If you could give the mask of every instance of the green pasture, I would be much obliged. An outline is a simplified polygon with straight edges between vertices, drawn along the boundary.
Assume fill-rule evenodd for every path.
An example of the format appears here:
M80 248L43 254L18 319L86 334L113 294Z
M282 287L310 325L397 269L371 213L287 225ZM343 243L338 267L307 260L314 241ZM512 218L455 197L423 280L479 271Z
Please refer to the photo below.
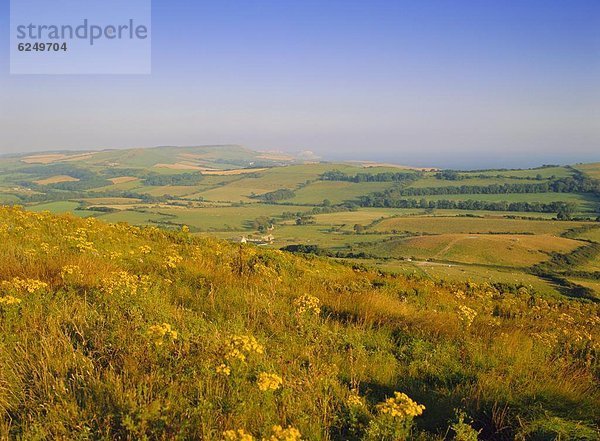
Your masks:
M382 260L356 259L356 261L368 266L389 272L430 278L434 280L441 280L461 282L468 280L477 283L495 283L520 284L533 287L540 294L554 296L561 295L554 284L517 269L505 269L474 265L458 264L448 264L429 262L411 262L399 260Z
M580 246L581 242L569 239L547 235L504 235L466 234L444 234L437 235L400 238L378 243L364 248L365 252L380 257L406 258L464 263L469 264L479 264L509 267L528 267L548 259L551 252L567 253Z
M324 199L328 199L332 204L339 204L348 201L356 200L359 196L366 195L375 192L381 192L396 185L392 182L368 182L360 183L337 181L315 181L306 186L296 191L296 196L288 201L295 203L318 205L322 203Z
M463 217L422 216L396 217L385 219L375 224L371 229L372 231L385 232L397 231L402 232L433 234L462 233L501 233L524 234L545 234L558 235L569 229L580 227L589 223L575 222L563 222L538 220L508 219L500 217L487 217L481 218Z

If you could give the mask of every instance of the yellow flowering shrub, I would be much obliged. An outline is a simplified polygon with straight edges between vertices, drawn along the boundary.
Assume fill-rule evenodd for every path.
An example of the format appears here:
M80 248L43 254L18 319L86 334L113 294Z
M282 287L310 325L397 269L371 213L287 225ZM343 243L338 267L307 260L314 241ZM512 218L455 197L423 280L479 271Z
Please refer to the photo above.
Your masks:
M320 300L316 297L306 294L295 299L294 304L295 305L297 314L301 314L308 313L316 315L319 315L321 311L320 304Z
M402 419L415 417L421 415L425 409L425 406L417 403L405 394L400 392L395 392L393 397L388 398L384 402L377 404L376 409L382 414L389 415L393 417Z
M223 363L218 366L217 366L216 370L217 374L219 374L225 376L229 376L231 373L231 368L227 365Z
M254 441L256 438L242 429L238 429L236 430L228 430L223 433L223 441Z
M177 331L173 330L171 325L167 323L163 323L161 324L156 324L149 327L146 333L147 335L156 346L161 346L165 343L171 343L178 339L178 335Z
M258 375L257 382L258 388L262 391L271 391L279 389L282 386L283 382L282 378L278 374L262 372Z
M367 430L365 439L370 441L381 440L403 440L410 439L410 436L414 417L420 416L425 409L425 406L418 404L405 394L400 392L395 392L393 397L388 398L383 402L376 405L376 409L379 413L369 423Z
M21 299L14 297L10 295L6 295L8 296L0 297L0 305L8 306L15 305L21 303Z
M275 425L272 429L272 435L264 441L302 441L301 433L299 430L291 426L284 428L279 425Z
M32 294L42 290L46 290L49 285L46 283L36 279L23 279L18 277L14 277L11 281L2 281L0 284L0 288L5 289L3 290Z
M459 305L458 310L459 318L463 324L466 328L470 327L474 320L477 315L476 311L464 305Z
M101 281L101 290L107 294L113 295L114 294L138 294L147 293L150 287L150 280L148 276L139 276L131 274L126 271L117 271Z
M361 407L365 406L364 398L360 396L356 390L352 390L348 396L346 400L346 404L350 407Z
M111 260L116 260L122 257L123 254L121 252L115 251L111 251L113 252L108 253L108 258Z
M91 253L97 253L93 242L88 239L88 230L84 228L78 228L74 235L70 235L66 237L70 242L73 247L77 249L80 253L84 253L88 252Z
M248 356L255 354L259 355L264 353L264 348L252 335L234 335L229 338L226 343L225 358L228 359L236 359L242 362L246 361Z
M64 283L70 283L74 284L81 283L83 280L84 275L80 267L76 265L65 265L61 270L60 274L62 279Z
M171 269L175 269L177 266L183 259L179 254L174 253L166 257L165 262L166 267Z

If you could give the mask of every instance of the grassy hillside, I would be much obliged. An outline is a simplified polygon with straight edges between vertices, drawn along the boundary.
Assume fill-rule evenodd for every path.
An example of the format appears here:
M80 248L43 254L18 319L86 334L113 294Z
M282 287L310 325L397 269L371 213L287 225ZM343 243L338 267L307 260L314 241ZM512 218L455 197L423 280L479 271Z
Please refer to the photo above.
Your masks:
M0 207L0 395L0 439L69 439L344 440L445 439L469 440L480 439L598 440L600 304L542 295L525 286L468 282L442 282L370 271L318 257L299 257L279 251L191 236L186 229L172 232L43 213Z

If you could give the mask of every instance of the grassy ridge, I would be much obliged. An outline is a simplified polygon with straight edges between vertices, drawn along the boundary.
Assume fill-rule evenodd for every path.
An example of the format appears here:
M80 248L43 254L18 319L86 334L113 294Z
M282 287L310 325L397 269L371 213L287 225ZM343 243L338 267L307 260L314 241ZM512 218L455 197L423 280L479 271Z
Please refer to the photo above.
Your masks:
M465 427L455 418L455 408L464 410L482 439L597 439L600 396L598 389L599 305L579 301L544 299L525 287L471 283L441 283L362 270L319 258L303 258L280 252L192 237L185 231L169 233L157 229L105 224L96 220L27 212L17 208L0 208L0 363L0 437L24 439L241 439L241 433L272 440L295 439L442 439ZM401 395L385 403L397 391L407 394L414 402ZM426 405L422 416L416 403Z

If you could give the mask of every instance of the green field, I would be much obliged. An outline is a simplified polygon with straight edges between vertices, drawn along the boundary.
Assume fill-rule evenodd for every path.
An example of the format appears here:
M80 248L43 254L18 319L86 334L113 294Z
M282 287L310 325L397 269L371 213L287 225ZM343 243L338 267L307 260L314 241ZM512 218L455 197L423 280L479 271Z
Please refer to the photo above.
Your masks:
M171 217L162 215L157 213L127 210L123 210L118 212L100 215L99 213L97 216L106 222L114 223L125 222L138 225L151 225L157 222L163 222L172 221Z
M383 191L394 186L394 183L376 182L355 183L351 182L316 181L301 189L296 191L296 196L288 200L293 203L318 205L322 203L325 198L333 204L339 204L351 200L355 200L358 196L365 195L370 193Z
M419 217L395 217L385 219L373 226L370 230L382 232L389 232L394 231L427 234L466 233L498 233L521 234L545 234L558 235L569 229L580 227L584 225L595 225L578 222L560 222L540 220L536 221L519 219L509 219L497 217L475 218L463 217L421 216Z
M467 173L463 173L464 175L479 176L479 175L494 176L500 175L504 177L512 177L534 179L539 175L543 178L547 179L554 176L558 178L571 176L574 173L566 167L542 167L542 168L515 170L500 170L478 171Z
M552 252L567 253L582 245L579 241L547 235L507 235L465 234L439 234L395 239L364 247L364 251L379 257L408 258L417 259L489 265L508 267L528 267L548 259L548 254Z
M44 211L48 211L52 213L60 213L71 212L77 209L81 205L77 202L69 201L62 201L60 202L52 202L35 205L28 207L32 211L40 212Z
M354 224L359 224L364 226L368 225L377 220L397 216L407 216L419 214L423 214L424 210L419 209L367 208L363 208L355 211L347 211L315 215L315 222L320 225L340 226L344 225L351 228Z
M578 238L589 240L597 242L600 242L600 226L598 227L593 229L585 232L579 235L578 234Z
M492 176L485 178L476 177L460 180L450 180L438 179L428 173L425 177L411 184L408 188L434 188L439 187L482 186L509 184L535 183L544 181L528 180L509 178L497 178Z
M560 202L571 202L577 205L577 211L589 213L598 213L598 207L600 203L600 199L596 196L591 194L567 193L517 193L515 194L461 194L439 195L431 195L415 197L416 196L407 197L404 199L413 199L419 201L423 199L427 201L436 200L447 200L456 201L467 200L496 202L537 202L541 203Z
M456 263L420 262L413 262L397 260L374 261L370 259L355 259L356 262L385 271L407 275L423 277L427 277L437 281L443 280L447 281L460 282L467 280L478 283L503 283L530 286L542 294L553 296L560 296L560 292L551 283L532 275L509 268L498 268Z
M0 203L8 204L9 203L18 203L20 199L15 195L13 194L0 193Z
M248 224L256 218L262 216L277 216L286 211L294 210L298 207L273 205L250 204L241 206L211 207L199 208L169 207L163 206L155 208L144 209L145 213L129 210L101 215L98 216L108 222L118 222L123 221L133 223L141 223L146 224L153 220L159 220L163 222L170 222L174 224L187 225L201 231L241 231L248 230Z
M275 240L265 245L272 248L301 244L318 246L322 253L348 256L369 255L377 265L393 266L407 257L423 261L451 262L451 267L422 263L427 274L437 271L445 277L467 275L474 278L479 271L484 278L509 274L520 279L535 280L544 287L549 283L528 273L529 267L549 259L552 252L569 253L586 241L600 241L599 230L587 228L600 212L600 192L578 191L563 193L459 194L399 197L419 201L459 201L571 203L569 216L582 218L575 221L555 221L558 213L441 209L403 209L383 207L361 207L359 197L385 193L387 189L452 187L550 183L558 179L575 179L579 171L593 177L597 176L599 163L517 170L459 171L457 180L437 178L437 171L408 170L381 164L339 163L307 163L287 155L252 151L236 146L207 146L203 147L170 147L89 152L57 152L0 159L0 203L25 205L33 211L72 212L81 217L93 216L111 223L123 222L175 229L187 224L194 233L238 241L244 236L261 239L268 232ZM291 190L293 194L266 204L257 196L283 189ZM346 175L344 181L321 180L321 174L336 170ZM414 179L409 182L394 182L389 176L397 173L413 173ZM571 270L596 271L599 266L592 259ZM369 182L353 182L356 174L372 175ZM190 185L181 185L181 181L186 175L192 177ZM572 229L581 229L567 238L560 236ZM57 175L72 182L51 182Z

